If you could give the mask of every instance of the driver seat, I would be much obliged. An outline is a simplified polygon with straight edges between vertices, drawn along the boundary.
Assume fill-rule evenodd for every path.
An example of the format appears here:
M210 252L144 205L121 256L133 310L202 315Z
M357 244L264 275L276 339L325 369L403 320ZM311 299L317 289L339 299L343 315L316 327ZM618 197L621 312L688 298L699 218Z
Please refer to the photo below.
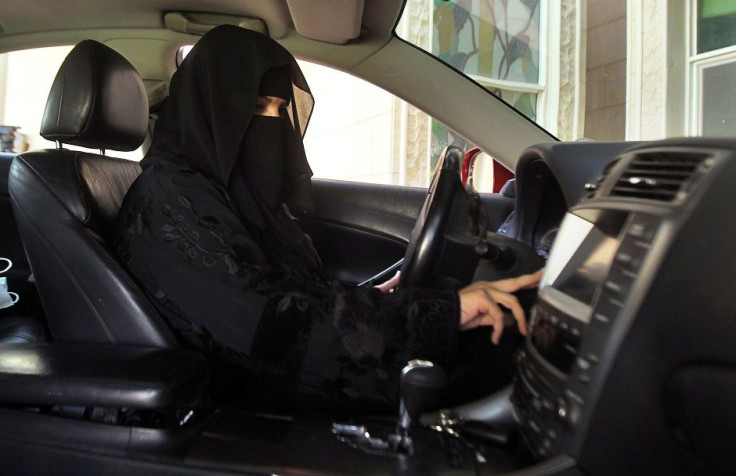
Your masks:
M64 149L62 143L93 149L134 150L144 141L148 122L148 103L143 83L134 67L117 52L96 41L86 40L75 46L63 63L52 85L41 126L41 136L57 143L57 148L23 153L14 159L9 176L9 191L18 226L47 318L52 340L56 342L120 344L169 348L178 347L177 341L152 304L118 260L111 241L121 203L128 189L140 172L139 163L93 153Z

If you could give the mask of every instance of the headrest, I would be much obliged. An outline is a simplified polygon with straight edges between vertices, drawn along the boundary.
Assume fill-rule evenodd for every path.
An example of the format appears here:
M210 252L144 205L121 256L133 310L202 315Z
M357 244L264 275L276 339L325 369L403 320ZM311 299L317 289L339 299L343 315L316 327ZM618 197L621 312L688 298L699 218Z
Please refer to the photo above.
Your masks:
M121 55L107 46L92 40L85 40L75 46L65 59L54 80L47 102L41 126L41 134L45 139L90 148L129 151L138 148L145 138L148 122L148 107L146 90L135 68Z

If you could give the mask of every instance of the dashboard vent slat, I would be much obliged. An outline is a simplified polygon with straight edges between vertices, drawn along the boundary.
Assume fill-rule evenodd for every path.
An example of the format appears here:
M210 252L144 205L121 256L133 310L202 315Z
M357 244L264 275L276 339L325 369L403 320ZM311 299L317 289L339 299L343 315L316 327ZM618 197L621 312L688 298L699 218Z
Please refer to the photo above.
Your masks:
M678 198L687 188L689 183L698 172L700 166L708 156L704 154L694 153L682 153L651 152L640 154L634 157L617 181L610 193L611 196L627 197L671 202Z
M601 186L604 182L619 159L617 158L607 164L604 168L600 175L595 182L585 183L585 192L584 199L589 199L595 196L598 192Z

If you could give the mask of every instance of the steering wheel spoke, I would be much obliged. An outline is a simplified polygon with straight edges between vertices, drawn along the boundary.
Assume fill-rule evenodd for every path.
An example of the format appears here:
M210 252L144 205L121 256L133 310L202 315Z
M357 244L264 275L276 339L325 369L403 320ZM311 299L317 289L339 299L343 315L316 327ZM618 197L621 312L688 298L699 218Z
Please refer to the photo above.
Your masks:
M433 284L437 277L438 267L442 259L445 242L445 234L451 221L453 209L457 198L463 194L467 194L462 184L461 177L461 168L464 157L463 151L455 146L448 146L439 159L427 197L421 209L407 248L401 272L400 286L427 287Z

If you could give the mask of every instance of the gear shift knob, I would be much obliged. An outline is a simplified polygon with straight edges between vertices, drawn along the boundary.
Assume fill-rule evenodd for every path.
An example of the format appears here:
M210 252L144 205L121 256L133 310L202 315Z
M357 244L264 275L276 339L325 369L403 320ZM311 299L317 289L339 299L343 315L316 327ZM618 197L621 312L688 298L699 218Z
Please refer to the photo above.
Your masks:
M401 382L401 402L409 417L415 419L425 412L432 409L441 403L447 384L447 375L441 367L435 366L432 362L420 360L412 360L402 369Z
M443 369L428 361L420 360L412 360L402 370L400 390L401 396L399 415L396 431L395 447L399 450L411 451L411 440L407 434L412 421L428 410L434 409L441 401L447 385L447 376Z

